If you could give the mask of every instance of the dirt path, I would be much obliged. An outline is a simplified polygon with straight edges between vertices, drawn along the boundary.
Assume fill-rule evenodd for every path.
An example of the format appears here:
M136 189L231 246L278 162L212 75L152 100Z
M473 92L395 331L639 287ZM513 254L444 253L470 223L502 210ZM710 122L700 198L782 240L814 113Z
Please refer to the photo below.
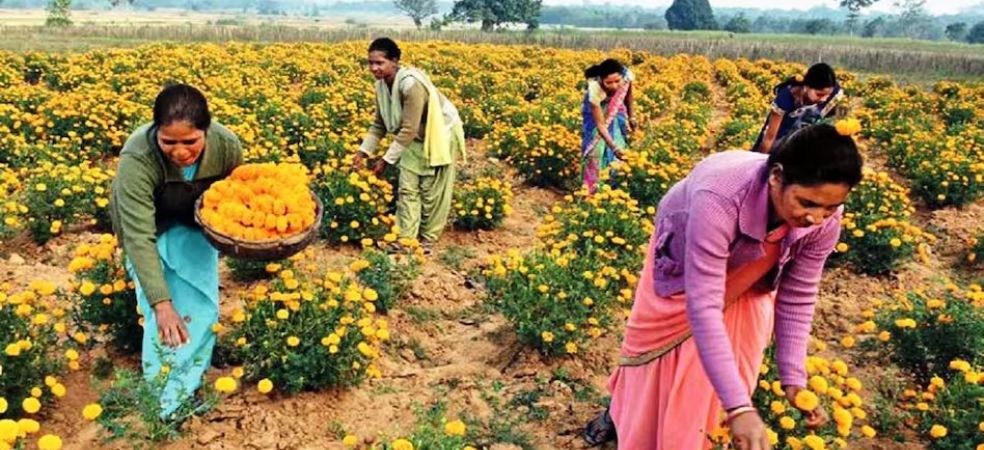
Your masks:
M389 315L394 338L379 364L384 376L350 390L308 393L291 397L258 395L250 385L221 403L215 412L189 422L185 437L161 447L167 449L341 449L339 430L365 437L383 434L392 437L412 431L414 405L426 406L439 401L447 402L450 417L470 416L486 421L511 417L522 420L514 433L528 436L534 448L580 449L579 428L598 409L619 342L618 335L605 336L595 349L575 359L542 360L536 353L520 349L504 318L485 309L481 287L471 281L469 273L489 255L500 254L511 248L525 249L536 245L535 230L545 212L563 198L555 192L521 186L509 169L483 158L480 143L469 172L496 171L515 182L514 211L501 228L492 232L447 232L408 294ZM828 270L824 277L814 329L817 338L834 344L859 320L860 312L895 289L922 286L947 273L960 241L972 234L984 218L984 207L979 203L962 210L944 210L917 214L919 224L940 236L939 257L928 264L913 262L891 276L875 278L860 276L840 267ZM102 445L99 426L83 422L79 414L84 405L98 399L88 380L94 355L87 356L84 369L63 377L69 393L47 412L44 431L63 435L66 449L132 448L128 442ZM65 286L71 278L65 268L75 244L89 236L75 234L40 249L23 242L5 245L0 268L0 282L24 283L37 277ZM319 263L345 265L358 251L317 246ZM716 131L728 117L719 85L711 84L715 111L710 127ZM236 305L235 293L243 287L224 277L223 314L227 316ZM863 449L911 449L884 439ZM118 364L133 365L135 361L115 359ZM833 344L831 354L842 354ZM488 398L499 399L497 408ZM713 137L705 147L713 148Z

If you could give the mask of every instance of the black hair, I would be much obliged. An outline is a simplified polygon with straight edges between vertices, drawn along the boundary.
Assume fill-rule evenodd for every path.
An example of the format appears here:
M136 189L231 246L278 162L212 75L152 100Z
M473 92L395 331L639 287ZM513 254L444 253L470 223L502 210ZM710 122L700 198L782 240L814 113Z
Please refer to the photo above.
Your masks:
M805 86L814 89L824 89L839 86L834 69L829 65L823 62L814 64L810 67L803 78L791 77L774 88L774 93L778 94L781 89L788 86Z
M369 47L368 52L379 51L383 53L388 60L397 61L401 58L402 53L395 41L387 37L382 37L374 40Z
M186 121L190 123L197 129L207 131L211 123L211 116L205 96L196 88L186 84L174 84L164 88L156 97L153 109L153 121L155 126L162 127L178 121Z
M604 78L615 73L622 73L625 68L618 60L609 58L596 65L593 65L584 71L585 78Z
M830 124L818 124L802 128L780 140L771 151L768 160L769 168L775 167L778 163L782 168L782 180L785 185L796 184L807 186L815 186L828 183L839 184L846 184L852 187L859 183L862 178L863 159L852 137L842 135Z

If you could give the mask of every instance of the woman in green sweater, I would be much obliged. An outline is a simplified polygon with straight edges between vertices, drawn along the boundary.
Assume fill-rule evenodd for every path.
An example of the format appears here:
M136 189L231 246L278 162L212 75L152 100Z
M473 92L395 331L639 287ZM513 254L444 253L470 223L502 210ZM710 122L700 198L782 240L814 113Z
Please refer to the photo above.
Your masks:
M455 106L440 92L423 72L416 68L400 65L401 51L397 44L389 38L379 38L372 42L368 50L368 66L376 80L375 85L377 108L374 123L369 127L354 161L355 167L360 168L367 157L372 158L384 135L393 134L395 138L373 168L375 175L380 176L389 164L399 167L397 218L401 238L420 239L426 253L441 234L449 217L456 174L455 164L465 158L465 140L461 119Z
M204 95L193 86L177 84L163 89L154 101L153 122L139 127L127 140L120 155L117 177L113 182L110 209L114 230L123 246L127 270L136 283L139 308L145 318L142 348L142 362L145 379L160 378L163 384L160 401L162 418L169 418L200 385L203 374L210 364L215 337L210 327L218 321L219 290L218 275L218 253L207 241L194 220L194 203L213 183L226 177L242 162L241 146L237 137L226 128L212 120Z

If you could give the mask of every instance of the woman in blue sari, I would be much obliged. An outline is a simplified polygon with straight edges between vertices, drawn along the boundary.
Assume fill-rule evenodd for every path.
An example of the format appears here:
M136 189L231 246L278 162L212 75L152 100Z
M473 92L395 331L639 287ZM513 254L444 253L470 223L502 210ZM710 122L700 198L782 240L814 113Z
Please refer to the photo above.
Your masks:
M627 144L628 137L636 125L633 113L632 72L615 59L607 59L599 64L588 68L585 72L587 87L582 106L583 127L582 132L581 159L583 182L590 192L594 192L603 172L615 161L620 158Z
M843 92L837 81L835 71L827 63L817 63L810 67L805 76L797 75L774 87L775 98L771 105L771 110L752 150L768 153L776 141L803 127L816 123L832 114L837 104L843 97Z
M116 177L113 182L110 209L114 230L123 246L128 274L135 282L139 309L145 318L142 348L142 364L145 379L160 383L160 416L169 420L200 386L203 374L210 365L216 335L211 328L218 320L219 293L218 252L211 246L194 220L194 202L215 182L228 176L242 161L241 144L233 133L212 119L204 95L192 86L177 84L164 89L156 98L153 111L153 122L145 124L132 133L122 149Z

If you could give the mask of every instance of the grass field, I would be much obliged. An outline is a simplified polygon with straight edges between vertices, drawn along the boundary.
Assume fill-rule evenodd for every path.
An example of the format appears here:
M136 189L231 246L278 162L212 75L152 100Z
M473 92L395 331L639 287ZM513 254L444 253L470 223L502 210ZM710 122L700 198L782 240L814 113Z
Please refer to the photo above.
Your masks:
M518 30L482 34L471 28L454 28L439 32L414 30L407 19L399 16L382 15L318 17L245 15L240 13L203 13L175 10L149 12L119 11L79 11L72 14L77 26L60 30L43 28L44 11L0 10L0 48L16 51L82 51L95 48L132 46L155 41L197 42L257 41L262 42L332 42L369 39L386 34L402 40L447 40L469 43L526 44L564 48L597 49L629 48L667 55L682 53L701 54L712 57L784 60L805 63L823 61L861 73L891 73L900 81L922 82L942 78L973 81L984 75L984 46L949 42L918 41L903 39L863 39L858 37L754 34L736 35L725 32L696 32L545 29L530 33Z

